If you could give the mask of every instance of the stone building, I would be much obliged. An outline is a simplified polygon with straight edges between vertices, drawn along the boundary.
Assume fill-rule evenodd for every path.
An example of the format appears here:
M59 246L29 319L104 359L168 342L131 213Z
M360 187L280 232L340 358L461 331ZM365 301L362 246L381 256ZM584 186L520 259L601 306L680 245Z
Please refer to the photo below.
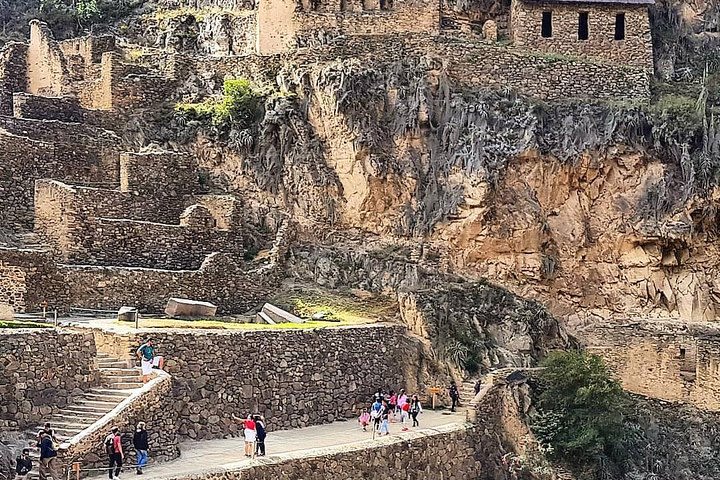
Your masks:
M335 38L347 35L385 35L407 33L438 34L440 27L440 8L438 3L415 0L262 0L258 2L256 29L256 52L261 55L269 55L291 51L298 46L311 46L328 42Z
M655 0L592 0L588 1L562 0L547 1L537 0L513 0L511 10L511 37L515 47L542 52L599 59L652 69L652 48L648 8Z

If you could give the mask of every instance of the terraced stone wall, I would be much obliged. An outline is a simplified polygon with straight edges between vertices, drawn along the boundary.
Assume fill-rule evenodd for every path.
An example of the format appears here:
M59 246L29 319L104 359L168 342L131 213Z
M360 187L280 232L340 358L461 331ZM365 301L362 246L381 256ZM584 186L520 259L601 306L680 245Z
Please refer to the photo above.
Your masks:
M23 429L41 424L43 418L71 402L89 388L99 385L99 373L94 365L95 351L94 337L91 332L81 333L50 329L34 330L0 330L0 427Z
M84 115L76 97L49 97L29 94L22 92L13 94L13 116L21 118L44 120L56 120L64 122L69 122L78 123L83 121Z
M65 280L68 293L65 305L89 308L114 309L124 305L135 305L143 311L161 313L170 297L190 298L215 303L219 308L219 313L243 313L258 306L279 287L283 272L275 266L245 270L245 266L234 261L223 254L210 254L198 270L175 270L106 266L80 266L64 265L59 267L61 275Z
M85 142L81 133L51 128L60 125L56 122L33 122L4 118L0 120L0 129L8 130L0 133L0 212L0 221L6 229L17 231L31 231L34 221L34 183L37 178L55 178L72 181L102 181L113 177L112 167L106 165L106 160L113 158L114 153L112 147L108 148L94 141ZM23 127L32 131L48 140L36 140L23 135ZM72 146L69 140L73 135L80 141ZM47 136L39 134L47 132Z
M479 478L505 478L490 475L476 458L477 439L474 430L455 425L451 428L442 428L433 434L419 433L403 433L389 441L383 439L342 447L334 447L315 452L307 452L306 456L274 455L271 460L235 471L203 475L201 480L325 480L330 478L345 479L400 478L404 480L425 480L431 478L447 480L463 480Z

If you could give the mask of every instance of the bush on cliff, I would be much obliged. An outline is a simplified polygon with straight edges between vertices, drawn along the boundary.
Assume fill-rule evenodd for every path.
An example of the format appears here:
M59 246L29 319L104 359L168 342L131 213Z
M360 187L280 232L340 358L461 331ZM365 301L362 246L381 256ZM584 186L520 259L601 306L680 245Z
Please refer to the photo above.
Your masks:
M536 415L532 419L533 430L541 442L552 447L553 457L581 471L597 471L611 465L616 469L623 461L623 446L626 442L625 419L630 399L617 381L612 378L609 370L600 357L581 351L551 353L542 364L545 368L540 377L540 392Z
M175 108L176 112L201 121L209 121L212 125L220 130L235 127L242 129L248 128L259 119L264 95L252 85L251 81L244 79L226 79L223 85L223 96L220 100L210 99L200 103L178 103Z

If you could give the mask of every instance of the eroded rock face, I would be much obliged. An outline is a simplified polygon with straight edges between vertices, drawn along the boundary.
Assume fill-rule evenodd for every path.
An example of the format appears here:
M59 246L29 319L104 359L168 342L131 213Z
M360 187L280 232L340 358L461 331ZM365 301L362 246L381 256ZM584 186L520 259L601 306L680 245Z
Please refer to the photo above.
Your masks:
M402 319L414 333L431 339L435 350L440 357L461 368L472 372L478 370L485 371L510 366L523 367L534 366L550 350L567 348L575 343L567 335L560 323L554 318L538 303L520 298L505 289L481 282L469 283L442 284L429 289L399 294Z

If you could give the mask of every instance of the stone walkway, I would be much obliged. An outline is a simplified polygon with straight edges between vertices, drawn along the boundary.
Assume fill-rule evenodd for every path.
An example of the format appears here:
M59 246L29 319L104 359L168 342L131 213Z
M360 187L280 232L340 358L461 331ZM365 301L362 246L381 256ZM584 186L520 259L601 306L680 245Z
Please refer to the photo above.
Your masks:
M255 462L268 462L308 455L318 455L323 448L340 447L350 450L369 446L376 442L390 442L403 440L409 433L401 432L401 424L391 423L389 436L373 440L371 431L364 432L356 420L298 429L270 432L266 440L267 456L254 459L248 459L244 457L242 438L183 442L181 446L181 457L174 461L148 466L142 479L168 479L199 474L214 471L240 469ZM461 408L457 413L425 411L419 417L421 427L409 430L412 435L431 435L452 427L460 428L465 423L465 413ZM127 470L126 475L135 473Z

